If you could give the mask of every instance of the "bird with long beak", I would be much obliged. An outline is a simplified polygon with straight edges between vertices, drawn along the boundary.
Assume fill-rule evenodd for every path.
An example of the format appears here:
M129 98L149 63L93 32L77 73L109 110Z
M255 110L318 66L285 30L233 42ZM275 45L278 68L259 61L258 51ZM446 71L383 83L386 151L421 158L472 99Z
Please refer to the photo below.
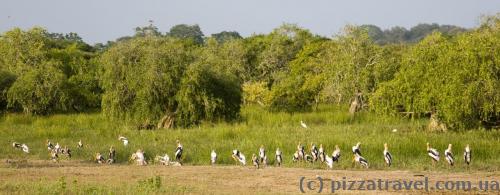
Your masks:
M211 154L211 164L214 165L215 165L217 159L217 155L215 151L215 150L212 149Z
M341 155L341 153L340 149L338 145L335 145L335 149L332 154L332 160L338 162Z
M452 151L452 144L449 144L447 149L446 149L444 153L445 155L445 157L449 165L452 166L454 165L454 157Z
M95 159L98 164L103 164L105 161L104 157L100 154L102 153L96 153Z
M236 149L232 151L232 156L233 160L234 160L244 166L246 165L246 160L245 156L238 150Z
M183 151L183 147L179 140L176 140L177 146L175 151L175 155L176 161L181 162L181 159Z
M253 165L257 168L255 169L259 169L259 161L258 157L254 154L252 156L252 161Z
M281 166L282 162L283 158L282 160L282 153L280 149L278 148L277 147L275 154L275 155L277 166Z
M360 148L360 144L362 143L358 142L355 146L352 147L352 150L353 154L357 154L361 156Z
M299 142L297 148L298 158L299 160L303 160L305 159L305 155L304 146L300 143L302 142Z
M385 162L386 162L386 164L389 168L392 164L392 156L389 151L388 148L388 147L387 143L384 143L384 149L383 153Z
M313 159L313 161L317 161L318 160L318 156L319 152L318 149L315 144L311 143L311 155Z
M260 164L263 164L264 166L267 165L267 157L264 146L262 144L259 149L259 156Z
M319 158L321 162L325 162L325 156L324 149L322 144L320 144L319 151L319 155L318 153L319 157Z
M467 144L465 148L464 155L464 159L465 163L469 166L471 162L471 150L469 146L469 144Z
M355 162L359 163L362 167L369 168L369 164L368 164L367 160L358 154L357 153L353 155L355 156L353 157Z
M48 139L47 138L46 143L47 148L50 152L53 148L54 150L54 145L48 140L50 139Z
M83 148L83 144L81 140L82 139L80 139L77 146L79 148Z
M431 157L433 164L434 167L435 165L435 163L439 161L440 157L439 156L439 152L435 149L431 147L429 143L427 143L427 152L430 157Z

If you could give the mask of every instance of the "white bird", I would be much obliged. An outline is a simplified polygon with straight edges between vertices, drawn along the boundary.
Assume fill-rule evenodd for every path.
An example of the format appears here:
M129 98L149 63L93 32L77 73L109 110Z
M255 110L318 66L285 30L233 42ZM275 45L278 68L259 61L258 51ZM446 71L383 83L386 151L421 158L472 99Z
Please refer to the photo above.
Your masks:
M259 169L259 161L258 157L254 154L252 156L252 161L253 165L257 168L255 169Z
M313 160L313 161L317 161L319 152L318 149L315 144L311 143L311 153Z
M399 130L396 129L393 129L392 132L395 133Z
M54 150L54 147L52 143L47 139L46 142L47 147L50 152L53 148Z
M177 141L176 139L177 146L175 151L175 155L176 161L180 162L181 160L182 155L183 151L183 147L178 139Z
M445 157L449 165L452 166L454 165L454 159L452 151L452 144L449 144L447 149L446 149L444 153L445 155Z
M467 165L469 165L471 161L471 151L468 143L465 148L464 155L464 161L465 161Z
M22 144L21 147L23 151L23 152L28 153L29 153L29 149L27 145L26 144Z
M98 164L103 164L105 161L104 157L100 154L102 153L96 153L95 159Z
M324 149L322 144L320 144L319 151L319 155L318 153L320 161L323 162L325 161L325 156Z
M12 145L14 148L19 149L20 149L22 144L15 142L13 142Z
M132 154L131 158L132 160L136 160L137 165L139 165L143 166L147 165L147 163L145 159L144 152L142 149L138 149L135 153Z
M163 155L165 156L161 156L157 155L155 158L155 160L159 162L162 165L168 165L166 166L170 165L170 156L169 158L168 154Z
M118 139L119 140L123 142L124 146L127 146L129 143L128 139L125 137L120 135Z
M83 144L81 140L79 140L77 147L79 148L83 148Z
M353 154L359 154L357 155L361 156L360 148L360 144L362 143L358 142L355 146L352 147L352 150Z
M264 146L262 144L261 147L259 149L259 156L260 164L267 165L267 157Z
M305 155L304 147L301 143L300 141L297 147L298 159L299 160L304 160L305 158L304 159Z
M356 153L355 155L354 153L354 160L362 166L366 168L370 167L369 166L369 165L366 159L361 156L360 155Z
M384 159L387 165L390 167L392 163L392 156L389 151L388 148L388 147L387 143L384 143L384 152L383 150Z
M115 162L116 152L113 146L111 146L109 150L107 163L109 164L113 164Z
M238 150L233 150L232 153L232 158L236 161L240 162L243 166L246 165L246 159L244 155Z
M52 150L51 151L51 160L55 162L58 162L58 152L54 149Z
M341 155L339 146L337 145L335 145L335 149L336 148L332 154L332 158L334 162L335 161L338 162Z
M433 165L436 163L434 162L438 162L440 158L439 156L439 152L436 149L432 148L431 147L429 143L427 143L427 151L428 155L432 158Z
M278 147L275 153L276 161L278 166L281 166L282 162L282 153Z
M302 127L307 129L308 127L301 119L300 123Z
M58 142L57 144L56 142L55 148L54 146L54 151L55 149L57 153L60 153L61 147Z
M215 164L217 159L217 155L215 151L216 150L212 150L211 155L211 164L214 165Z
M293 162L295 162L300 160L300 158L299 151L296 151L293 156L293 160L292 158Z
M325 161L324 161L331 170L333 167L333 162L334 162L333 158L328 156L329 155L325 155Z

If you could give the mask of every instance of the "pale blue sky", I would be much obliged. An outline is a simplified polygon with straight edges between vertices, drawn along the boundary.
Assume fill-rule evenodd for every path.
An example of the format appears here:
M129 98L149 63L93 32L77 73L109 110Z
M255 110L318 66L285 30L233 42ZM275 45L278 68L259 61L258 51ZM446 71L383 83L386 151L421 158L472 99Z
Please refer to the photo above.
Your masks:
M174 24L199 24L205 36L225 30L237 31L244 36L248 36L254 33L266 33L279 26L283 23L295 23L302 27L309 29L314 33L330 37L336 33L346 24L372 24L385 28L400 25L408 28L419 23L433 23L458 25L465 27L473 27L478 25L480 14L494 14L500 11L500 0L347 0L212 0L181 0L177 1L159 0L80 0L2 0L0 7L0 33L15 27L28 28L35 26L42 26L53 32L76 32L86 41L90 43L103 42L127 35L132 35L134 27L147 25L150 18L162 32L168 31Z

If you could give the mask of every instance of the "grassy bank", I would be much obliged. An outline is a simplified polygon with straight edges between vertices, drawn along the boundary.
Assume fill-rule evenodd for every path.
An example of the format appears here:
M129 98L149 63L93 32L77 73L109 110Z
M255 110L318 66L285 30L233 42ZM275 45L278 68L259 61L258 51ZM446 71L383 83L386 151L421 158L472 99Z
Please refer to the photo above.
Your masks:
M138 148L143 148L149 157L167 152L171 157L176 146L175 139L181 139L185 149L184 163L191 165L209 165L210 149L215 149L219 156L219 163L229 165L235 164L230 157L231 150L236 148L240 150L250 159L252 153L258 153L258 149L261 144L267 148L269 157L274 161L274 150L279 146L283 152L285 161L284 165L288 167L299 167L324 168L324 165L314 164L299 164L291 162L291 157L299 141L305 144L308 152L310 143L323 144L328 154L333 151L334 145L339 144L343 155L339 164L334 165L334 169L352 169L350 148L357 142L362 142L362 154L370 163L370 169L385 169L382 155L383 143L387 142L394 157L394 166L389 169L418 170L438 169L449 170L443 160L437 167L433 168L427 155L425 142L429 142L442 153L449 143L453 144L458 165L451 171L461 171L465 167L462 158L463 148L469 143L473 151L472 170L499 170L500 158L500 132L496 130L476 130L441 133L429 133L424 130L428 120L412 120L378 116L372 113L362 113L353 118L346 112L346 108L334 106L320 106L317 112L296 114L278 113L270 113L259 107L243 107L241 121L236 123L204 124L188 129L160 130L151 131L147 130L139 131L132 127L118 121L108 120L100 114L80 114L58 115L43 117L9 114L0 118L0 140L1 148L0 159L50 159L45 144L45 139L72 148L74 156L72 160L91 162L96 152L105 153L111 145L116 147L119 163L126 163L129 155ZM11 147L12 141L26 143L30 148L30 154L25 154ZM130 143L126 148L117 139L118 135L129 137ZM80 150L75 147L80 138L86 147ZM300 119L311 127L307 129L300 127ZM399 130L394 133L393 129Z

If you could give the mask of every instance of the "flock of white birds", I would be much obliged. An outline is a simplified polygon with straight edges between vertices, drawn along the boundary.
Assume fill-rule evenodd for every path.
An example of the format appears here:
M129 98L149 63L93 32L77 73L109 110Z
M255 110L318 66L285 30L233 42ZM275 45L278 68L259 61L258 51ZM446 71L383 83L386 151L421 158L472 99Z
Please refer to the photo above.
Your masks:
M339 161L341 154L339 146L335 144L335 148L330 157L325 151L322 144L318 148L315 144L311 143L310 148L310 153L305 153L305 147L299 142L297 148L291 160L295 162L304 161L312 163L318 161L326 164L329 169L333 168L334 163ZM182 166L183 147L179 140L176 140L177 147L174 152L175 159L171 159L168 154L160 155L156 155L154 161L162 165ZM67 146L61 147L57 142L55 146L47 139L47 146L51 159L57 163L60 154L67 156L67 158L71 158L71 151ZM268 156L267 158L265 147L261 144L258 155L252 154L251 164L257 168L268 165ZM361 143L359 142L352 147L353 158L352 162L358 164L362 167L369 168L368 162L361 154ZM107 161L101 153L96 153L95 158L95 162L101 164L113 164L116 160L116 152L114 147L110 147ZM148 165L143 149L139 149L131 155L130 160L135 162L138 165ZM231 156L235 162L245 166L246 164L246 157L241 151L234 149ZM427 142L427 154L432 160L433 165L440 160L440 154L437 149L432 148ZM452 144L449 144L447 149L444 152L444 156L448 165L453 166L455 162L454 156L452 150ZM386 165L390 167L393 161L393 157L389 151L387 143L384 143L383 157ZM463 156L464 161L468 166L471 162L471 150L468 144L465 148ZM275 152L275 166L281 166L283 162L282 152L278 147ZM29 153L29 148L25 143L12 142L13 148L21 150L26 153ZM210 155L210 161L213 166L217 163L217 155L216 151L212 149ZM129 142L128 138L119 135L118 140L122 141L124 146L128 146ZM77 145L79 149L83 148L83 144L80 139ZM307 129L309 127L302 121L299 122L302 127ZM393 130L395 133L397 130Z

